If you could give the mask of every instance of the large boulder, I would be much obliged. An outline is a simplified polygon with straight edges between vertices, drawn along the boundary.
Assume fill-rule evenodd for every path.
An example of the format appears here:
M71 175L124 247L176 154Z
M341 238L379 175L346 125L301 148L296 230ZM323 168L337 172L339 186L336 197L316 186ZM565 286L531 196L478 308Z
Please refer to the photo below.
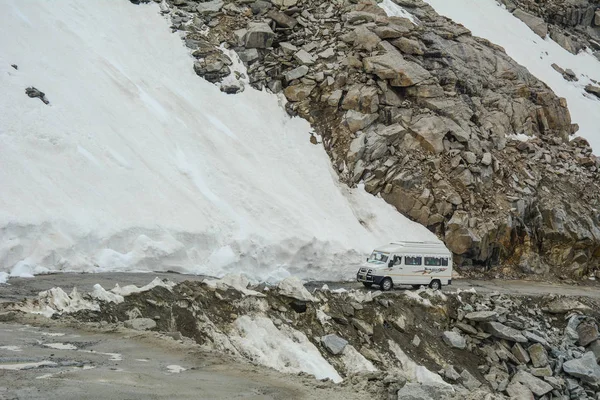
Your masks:
M268 24L264 23L256 23L250 22L245 37L245 48L255 48L264 49L268 48L272 46L275 35Z
M365 128L369 126L379 118L379 114L364 114L360 112L353 110L349 110L344 114L343 121L344 125L352 132L356 132Z
M479 322L483 322L496 321L498 318L498 313L495 311L475 311L477 312L472 312L465 315L465 318L472 321Z
M528 13L520 9L516 9L513 14L517 18L523 22L535 33L544 39L548 33L548 26L546 22L541 18Z
M593 384L600 384L600 367L596 361L596 357L593 352L589 351L584 354L581 358L567 361L563 365L563 371L574 377L579 378L586 382Z
M295 102L303 100L307 98L315 87L315 85L311 84L299 84L297 85L289 86L284 89L284 94L289 101Z
M330 334L321 338L321 342L323 345L331 354L336 355L341 354L347 345L348 341L334 334Z
M523 370L517 372L511 381L520 383L524 385L533 392L537 396L542 396L552 391L553 387L548 383L542 380Z
M197 7L196 11L200 14L204 15L205 14L214 14L219 12L224 5L224 2L221 0L214 0L212 1L204 2L199 4Z
M388 51L382 55L372 57L368 57L363 60L363 64L364 70L368 73L372 73L383 79L389 79L392 86L405 87L416 85L426 80L431 78L431 74L425 69L418 64L404 59L399 51Z
M498 338L521 343L526 343L528 340L522 335L520 331L502 324L498 322L488 322L483 324L484 330L489 333L493 336Z
M533 366L537 368L542 367L548 365L548 355L544 347L540 344L536 343L528 348L529 355L531 359Z

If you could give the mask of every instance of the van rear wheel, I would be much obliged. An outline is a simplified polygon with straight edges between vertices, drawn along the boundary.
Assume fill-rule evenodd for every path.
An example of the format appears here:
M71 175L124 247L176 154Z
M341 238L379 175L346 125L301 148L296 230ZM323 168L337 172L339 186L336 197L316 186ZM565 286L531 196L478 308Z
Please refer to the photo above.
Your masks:
M440 280L437 280L437 279L430 282L429 287L434 290L440 290L442 286Z
M388 291L392 289L393 287L393 283L391 279L389 278L385 278L381 281L380 286L381 290L384 291Z

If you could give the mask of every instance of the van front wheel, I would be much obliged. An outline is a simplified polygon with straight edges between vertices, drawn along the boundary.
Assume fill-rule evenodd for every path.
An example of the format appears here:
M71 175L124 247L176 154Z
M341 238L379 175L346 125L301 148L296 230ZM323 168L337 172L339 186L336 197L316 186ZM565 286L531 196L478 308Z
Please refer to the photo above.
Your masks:
M440 290L442 286L440 280L437 280L437 279L430 282L429 287L434 290Z
M391 279L389 278L384 278L381 282L380 287L382 291L388 291L392 289L393 287L393 283Z

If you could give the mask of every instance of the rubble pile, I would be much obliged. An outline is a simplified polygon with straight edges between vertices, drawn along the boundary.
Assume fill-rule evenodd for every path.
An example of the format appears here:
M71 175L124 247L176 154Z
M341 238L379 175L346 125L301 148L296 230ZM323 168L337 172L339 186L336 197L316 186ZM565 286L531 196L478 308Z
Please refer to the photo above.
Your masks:
M102 327L111 326L156 331L176 340L191 339L207 350L221 352L288 373L313 375L325 386L342 384L383 399L460 399L600 399L600 345L598 329L598 304L594 300L548 296L532 298L497 294L478 294L474 290L443 294L429 289L382 292L323 288L309 292L296 279L290 278L275 286L251 286L243 279L227 277L216 281L156 284L144 291L131 291L119 298L97 294L123 292L119 287L107 292L98 288L88 295L77 294L79 304L90 301L92 308L60 308L60 313L48 314L48 308L58 302L48 302L50 290L37 299L5 306L8 310L34 312Z

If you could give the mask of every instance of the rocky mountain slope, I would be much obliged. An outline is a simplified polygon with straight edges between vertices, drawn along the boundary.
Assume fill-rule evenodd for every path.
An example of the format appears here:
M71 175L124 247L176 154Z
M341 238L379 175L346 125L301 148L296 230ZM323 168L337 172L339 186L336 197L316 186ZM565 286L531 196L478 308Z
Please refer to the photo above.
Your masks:
M183 31L186 45L193 50L195 72L228 93L243 91L246 84L285 95L288 113L308 119L318 135L311 142L321 140L341 178L351 186L363 182L367 191L382 197L404 214L435 232L453 252L459 266L502 266L503 274L530 273L582 277L595 273L600 255L600 227L598 170L600 162L584 138L569 139L579 128L572 123L566 99L559 98L543 83L507 56L502 48L471 34L468 29L442 17L421 0L369 2L282 0L248 2L171 0L161 5L163 13L171 16L173 30ZM247 69L238 68L240 60Z

